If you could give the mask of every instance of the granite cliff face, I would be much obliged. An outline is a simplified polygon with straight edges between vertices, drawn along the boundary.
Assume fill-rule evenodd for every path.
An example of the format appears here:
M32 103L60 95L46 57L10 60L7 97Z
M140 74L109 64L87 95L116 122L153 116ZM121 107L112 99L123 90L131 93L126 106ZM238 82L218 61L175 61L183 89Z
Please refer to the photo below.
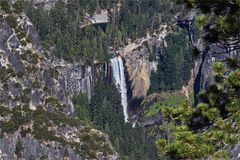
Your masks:
M240 43L236 43L236 41L230 41L225 44L221 43L206 44L202 38L197 36L200 36L198 35L194 35L197 34L193 31L197 29L195 28L194 27L194 20L196 13L195 11L191 11L183 20L178 20L178 25L179 27L187 29L189 37L189 40L190 44L197 48L200 53L199 57L195 62L193 70L193 76L195 80L194 85L195 97L199 92L201 90L205 90L214 80L212 68L212 64L218 61L224 61L228 58L234 57L236 56L240 56L239 50L240 51L239 47ZM232 45L226 45L228 44L234 44ZM204 31L199 31L202 32Z
M226 47L219 43L216 43L211 45L206 49L206 53L202 53L205 54L202 64L201 77L201 81L200 88L205 89L212 81L213 83L213 79L212 75L213 75L211 66L212 66L213 63L219 61L223 61L231 57L240 56L240 49L234 48L237 46L233 47Z
M108 63L96 64L92 66L83 65L77 64L61 63L55 65L55 68L62 76L60 80L60 85L71 95L81 92L86 94L89 100L90 100L93 93L94 85L95 87L95 82L99 79L103 78L109 80L111 79L111 65Z
M168 25L162 25L159 30L160 31L156 31L153 35L147 35L147 36L132 43L129 43L127 46L117 52L125 59L125 64L130 83L132 94L132 98L140 98L145 97L150 86L150 81L151 71L156 71L158 54L160 47L160 45L164 43L164 38L170 31L170 29L166 26Z
M195 81L194 88L195 94L198 94L200 90L205 90L210 84L214 82L214 78L212 68L212 64L219 61L225 61L227 58L238 57L240 56L240 50L238 47L240 44L235 44L232 46L224 46L223 44L217 43L216 43L209 45L204 44L200 38L196 44L196 46L201 54L201 58L196 61L194 70L195 76Z
M74 65L60 62L55 58L51 57L48 53L44 53L38 35L29 19L23 13L19 14L12 13L8 14L1 10L0 11L3 16L0 22L0 111L0 136L0 159L12 160L17 159L70 159L75 160L88 158L97 159L117 159L117 154L113 148L108 136L104 133L93 128L91 124L74 117L74 107L71 100L71 95L77 92L85 92L90 99L95 80L103 74L103 77L108 75L108 64L97 65L89 67L78 64Z

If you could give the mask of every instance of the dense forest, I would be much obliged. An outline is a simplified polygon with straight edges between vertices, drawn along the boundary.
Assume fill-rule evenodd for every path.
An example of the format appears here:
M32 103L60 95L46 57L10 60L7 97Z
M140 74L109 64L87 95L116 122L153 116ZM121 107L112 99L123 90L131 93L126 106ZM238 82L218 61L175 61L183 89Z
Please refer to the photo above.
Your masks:
M239 77L240 71L240 66L239 51L236 51L236 55L221 61L217 61L211 66L213 70L214 83L208 86L205 91L201 91L198 96L199 102L195 109L191 105L187 104L175 107L162 107L160 112L163 114L162 124L160 126L160 130L164 133L160 134L160 138L156 143L160 154L167 156L171 159L231 159L232 155L231 150L235 144L239 142L239 113L240 97L239 93L240 81ZM184 3L189 8L195 8L199 9L201 13L197 16L195 22L198 27L202 29L202 37L207 45L210 45L214 43L223 43L226 49L232 45L237 48L239 47L239 11L240 5L239 1L235 1L231 2L227 0L221 1L187 1L177 1L177 3ZM200 52L195 49L195 54Z
M130 38L133 42L137 38L145 36L146 34L158 29L160 23L164 23L166 24L171 22L171 20L177 12L181 10L182 6L173 7L173 3L168 1L156 0L147 1L143 0L139 1L133 1L129 0L125 1L115 1L109 0L96 2L95 0L88 1L82 0L83 1L74 0L66 4L60 1L56 3L55 7L48 13L44 12L42 8L35 8L28 4L22 5L27 15L35 25L46 49L51 49L56 56L65 60L72 62L76 59L78 59L89 64L93 64L93 61L104 62L109 60L110 56L108 52L110 46L112 46L115 50L127 43ZM88 25L83 28L79 27L84 20L86 12L92 15L96 9L108 9L110 16L109 22L106 27L101 27L101 25Z
M175 33L170 34L165 38L167 46L163 46L159 54L160 55L158 61L157 72L152 71L151 81L151 85L149 91L149 93L151 93L169 90L174 90L179 89L184 85L186 85L190 78L191 74L192 62L193 62L191 54L189 54L190 49L186 31L182 29L177 29L179 30Z
M197 104L197 108L193 108L189 105L185 105L174 107L162 107L161 111L163 114L163 124L159 126L163 132L160 136L162 138L157 141L157 145L160 153L168 156L172 159L196 159L210 156L215 159L221 158L228 159L230 155L229 151L229 147L232 146L239 141L239 111L238 107L240 103L239 100L239 78L236 77L240 74L239 65L239 58L238 60L238 64L234 66L230 65L232 70L227 77L222 76L227 72L222 62L218 62L213 66L215 75L216 83L212 85L204 92L199 95L201 103ZM196 121L196 118L201 119Z
M18 0L13 3L6 0L0 0L0 23L2 36L0 36L0 82L0 148L8 143L14 147L9 149L14 158L29 157L34 160L34 155L26 155L27 150L23 144L28 145L29 137L40 146L46 144L45 148L52 147L52 153L58 150L67 156L77 154L82 158L97 159L101 152L100 158L116 157L122 160L194 159L232 159L234 146L240 142L240 56L239 52L240 36L240 0L207 1L201 0L81 0L57 1L51 9L47 10L42 6L35 6L26 0ZM147 94L133 112L128 105L129 122L124 121L123 107L121 100L122 91L113 82L110 58L117 56L119 50L135 41L139 52L146 43L139 44L139 39L144 38L148 35L154 37L161 32L160 25L168 25L166 35L162 40L160 47L152 49L151 55L142 55L138 57L148 69L132 64L138 67L134 72L140 73L141 81L150 81L150 86ZM20 24L24 16L31 22L40 38L43 49L39 52L32 48L32 41L29 35ZM189 38L189 31L176 25L178 19L189 17L189 12L195 16L190 20L192 27L197 27L193 42ZM94 24L89 19L105 10L107 14L107 22ZM195 93L193 86L196 81L209 81L201 74L206 74L211 80L199 93ZM70 94L66 88L70 86L72 90L83 87L84 91L90 89L91 97L79 91ZM125 65L125 71L124 76L131 77L127 71L129 66ZM57 67L51 64L55 59L59 60ZM155 71L149 69L153 64L157 64ZM130 86L137 84L123 80ZM215 61L214 53L220 58ZM69 85L74 77L76 82ZM17 42L11 42L13 36ZM132 89L125 86L130 93ZM47 158L42 154L40 159ZM61 61L67 62L65 67ZM2 155L2 150L0 150L0 160ZM146 45L150 53L149 45ZM82 71L77 72L76 68ZM210 73L203 73L205 70ZM209 49L219 47L218 49Z
M89 104L88 105L87 97L82 94L78 94L73 97L73 101L75 106L77 106L76 110L79 117L84 117L89 120L94 122L96 127L104 131L110 135L110 138L118 152L120 153L121 159L154 159L158 158L155 147L154 142L151 138L146 136L144 128L133 128L132 124L124 122L123 112L120 95L115 85L110 83L110 84L106 81L98 81L96 86L94 90L94 94Z

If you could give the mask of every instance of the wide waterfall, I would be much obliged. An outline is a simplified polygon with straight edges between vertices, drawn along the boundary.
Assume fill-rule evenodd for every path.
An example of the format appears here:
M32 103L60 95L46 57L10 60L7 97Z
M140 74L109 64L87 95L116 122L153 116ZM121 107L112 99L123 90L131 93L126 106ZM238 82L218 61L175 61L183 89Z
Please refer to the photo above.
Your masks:
M112 73L113 77L115 80L115 84L119 90L121 94L121 104L122 102L124 116L125 122L128 122L128 117L127 100L127 88L125 79L124 68L123 62L121 58L122 57L114 57L116 58L112 58L111 61Z

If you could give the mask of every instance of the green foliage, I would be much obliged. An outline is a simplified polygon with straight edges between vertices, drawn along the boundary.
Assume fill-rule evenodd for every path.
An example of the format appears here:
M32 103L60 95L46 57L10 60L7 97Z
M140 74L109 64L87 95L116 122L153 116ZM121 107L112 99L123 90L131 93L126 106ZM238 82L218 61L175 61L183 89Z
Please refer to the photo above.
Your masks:
M26 37L26 34L24 32L20 31L17 35L18 39L20 40Z
M31 91L31 89L29 88L25 88L23 91L24 95L30 95Z
M20 78L21 78L25 75L24 74L22 71L18 71L17 73L17 77Z
M134 128L129 124L124 122L123 112L120 95L117 89L114 84L109 84L104 81L98 81L94 90L94 94L91 99L89 107L90 119L96 124L99 129L105 130L110 136L112 142L114 142L114 146L118 149L121 159L128 157L130 159L156 159L152 153L150 148L151 144L145 139L147 138L145 134L144 128ZM105 152L109 152L110 150L104 147Z
M16 88L20 88L21 86L21 84L17 82L14 84L15 89Z
M20 132L23 138L24 137L25 137L27 133L31 133L31 128L28 128L26 129L22 127Z
M24 0L18 0L14 3L13 7L18 13L22 12L24 8L25 2Z
M8 15L6 18L7 23L11 26L10 27L15 29L16 27L17 29L18 23L17 25L16 17L15 17L12 15Z
M12 133L19 129L19 127L29 122L30 122L31 118L31 116L29 112L25 112L27 113L23 115L23 111L22 113L20 107L16 107L14 108L13 108L11 112L12 114L11 119L8 121L0 122L1 127L2 131L2 133L6 132L7 133Z
M53 106L54 106L58 105L59 101L57 98L53 97L49 97L45 99L45 103L49 104Z
M70 118L68 118L65 114L58 111L52 112L52 113L44 111L41 107L38 107L36 111L33 114L34 121L33 128L33 134L37 139L44 140L57 141L61 143L62 145L66 145L68 143L61 137L57 137L53 132L48 129L48 127L52 126L52 122L56 125L62 125L66 126L67 125L74 126L80 123L85 124L80 121L76 119Z
M215 42L221 40L227 39L230 37L238 37L239 39L239 30L240 22L239 15L240 5L239 0L231 1L226 0L216 1L208 1L188 0L173 0L181 4L186 4L186 6L190 8L194 8L198 9L201 13L196 19L196 23L200 26L204 28L205 32L206 32L204 36L206 41L210 42Z
M208 24L208 20L209 20L207 16L203 14L199 15L196 17L196 18L195 22L197 27L201 28L202 27L207 25Z
M28 104L30 102L30 98L29 95L22 95L20 98L22 103Z
M190 80L191 73L192 59L190 55L188 53L188 40L186 36L187 35L185 31L180 29L176 32L178 33L169 34L166 38L167 47L163 47L163 52L160 56L159 62L157 68L157 72L152 72L151 81L151 85L149 91L149 93L159 92L165 90L170 90L179 89Z
M22 144L19 140L16 144L15 154L16 154L18 158L22 157L22 156L23 152L22 154L23 150Z
M121 7L117 1L108 0L104 1L98 1L93 0L87 1L81 1L73 0L66 5L61 1L57 2L54 8L50 12L49 14L45 13L42 8L36 9L30 5L26 5L25 10L26 14L31 20L39 33L45 47L48 48L53 48L53 54L62 59L72 62L80 59L82 61L89 64L93 64L93 62L107 62L111 56L108 52L109 46L110 46L116 49L120 47L130 39L134 40L137 38L145 36L147 32L153 32L153 30L159 29L160 23L169 23L178 11L182 11L182 6L173 6L171 2L167 0L157 0L145 1L146 0L133 1L129 0L121 1ZM98 12L100 8L113 10L109 15L109 23L105 24L87 25L82 28L80 27L84 21L84 13L88 11L91 15L94 11ZM153 53L150 57L153 61ZM161 14L166 16L160 17ZM102 26L106 24L106 28Z
M182 105L188 103L189 103L184 94L178 93L173 93L164 92L160 93L163 100L162 100L159 102L154 103L150 108L144 111L144 115L147 117L150 117L158 113L161 109L163 107L167 106L172 107L176 107L180 105Z
M215 63L214 63L212 67L215 74L219 76L222 76L225 72L225 67L223 62L217 62Z
M3 106L0 106L0 116L2 116L2 117L7 115L11 113L11 110Z
M27 43L25 39L21 39L23 40L20 40L21 45L23 46L27 46Z
M239 132L239 108L236 106L240 106L239 87L240 76L239 75L239 69L231 70L231 68L226 69L222 62L218 62L213 65L215 78L223 80L221 81L216 81L216 84L209 86L205 93L201 93L200 99L203 102L198 104L197 108L194 109L190 107L169 107L161 108L161 113L162 111L164 124L172 123L172 128L167 128L162 125L160 127L163 133L164 133L156 143L160 155L166 155L174 159L200 159L210 157L218 159L220 158L229 159L230 148L234 146L240 139ZM200 118L199 122L192 122L193 118ZM198 129L198 132L193 132L194 127ZM227 77L226 74L227 69L228 70ZM235 125L232 125L234 121Z
M237 71L232 72L229 76L227 80L234 88L239 89L240 87L240 69L235 70Z
M75 113L76 117L78 117L80 119L88 119L90 118L89 113L89 108L88 110L89 104L88 99L86 95L87 94L80 93L79 94L75 94L72 99L73 103L75 107Z
M39 59L39 55L36 53L28 55L30 56L31 62L34 66L35 65L37 64Z
M135 1L127 0L125 1L121 1L121 7L119 12L115 10L117 16L113 17L116 22L116 25L112 24L113 26L117 28L112 28L110 29L116 32L113 32L114 37L119 29L123 36L123 40L126 41L129 37L133 40L139 37L144 37L149 30L150 34L154 29L159 29L159 24L164 23L170 23L174 16L178 11L182 11L182 7L180 6L173 6L170 1L166 0L162 1L163 0L153 0L149 1L143 0ZM160 17L157 17L161 15L165 15Z
M74 1L68 3L67 8L62 1L56 3L55 7L51 10L49 14L45 13L42 8L35 9L30 5L25 6L25 11L36 27L43 42L46 48L51 48L49 47L55 46L53 53L58 57L71 62L81 59L81 61L92 64L94 60L98 60L100 62L104 62L109 60L110 56L107 51L107 45L105 42L105 34L100 27L96 28L91 25L84 28L84 29L80 28L79 16L82 15L83 8L78 4L82 2ZM96 1L93 1L88 2L91 12L94 8L95 11L95 5L91 4Z
M11 9L9 5L8 6L8 1L6 0L1 0L0 5L1 9L5 12L7 13L11 13Z

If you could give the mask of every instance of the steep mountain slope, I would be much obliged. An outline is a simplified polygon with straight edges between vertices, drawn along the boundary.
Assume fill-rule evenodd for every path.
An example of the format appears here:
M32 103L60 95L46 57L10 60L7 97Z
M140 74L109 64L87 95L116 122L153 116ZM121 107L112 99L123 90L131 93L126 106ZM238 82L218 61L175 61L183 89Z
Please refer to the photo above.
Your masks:
M87 78L84 83L89 87L85 89L81 86L72 88L75 90L83 89L87 94L91 90L91 86L88 73L83 71L86 69L82 66L83 72L80 71L74 74L80 76L80 80L76 78L72 80L70 71L79 67L66 64L64 65L47 54L43 52L41 44L38 34L30 21L24 13L18 12L16 8L10 8L10 4L1 2L0 43L1 58L0 61L1 81L0 118L1 132L0 147L0 157L4 159L53 159L62 159L67 158L71 159L96 158L101 159L105 158L110 159L116 159L117 155L110 142L108 135L95 129L91 123L74 115L74 107L71 100L71 94L69 85L76 83L81 83L81 79Z
M213 70L225 71L224 66L229 63L219 63L212 67L216 61L225 60L234 56L239 56L239 47L231 45L226 47L220 43L204 43L203 37L198 34L205 34L195 28L195 10L188 10L181 5L177 5L170 0L33 0L0 0L0 159L106 159L157 160L166 157L159 157L155 143L156 138L162 137L157 146L164 155L174 158L176 151L183 158L207 156L214 153L220 147L227 147L226 151L220 153L229 153L232 149L225 143L232 143L238 135L238 129L230 130L222 135L221 127L229 128L232 124L223 125L227 113L224 107L228 104L234 116L238 116L239 90L238 75L237 70L232 77L225 79L227 73L217 75ZM200 94L200 100L207 104L194 108L198 103L197 95L201 89L207 89L207 94ZM205 119L210 118L218 122L211 132L204 132L214 122ZM209 141L208 137L213 135L213 139L219 138L220 146L215 147L215 141ZM232 152L236 158L240 149L238 144ZM220 83L216 86L212 85L217 78L229 84ZM181 139L175 144L171 145L171 140L177 137ZM225 18L218 20L218 26L225 27L222 22ZM239 68L239 61L231 61L234 66ZM197 53L196 57L190 54L192 49ZM190 140L196 140L193 144L187 145ZM203 133L210 133L205 137L201 137ZM217 110L219 103L223 110ZM203 132L198 133L202 125ZM225 88L230 90L221 90Z

